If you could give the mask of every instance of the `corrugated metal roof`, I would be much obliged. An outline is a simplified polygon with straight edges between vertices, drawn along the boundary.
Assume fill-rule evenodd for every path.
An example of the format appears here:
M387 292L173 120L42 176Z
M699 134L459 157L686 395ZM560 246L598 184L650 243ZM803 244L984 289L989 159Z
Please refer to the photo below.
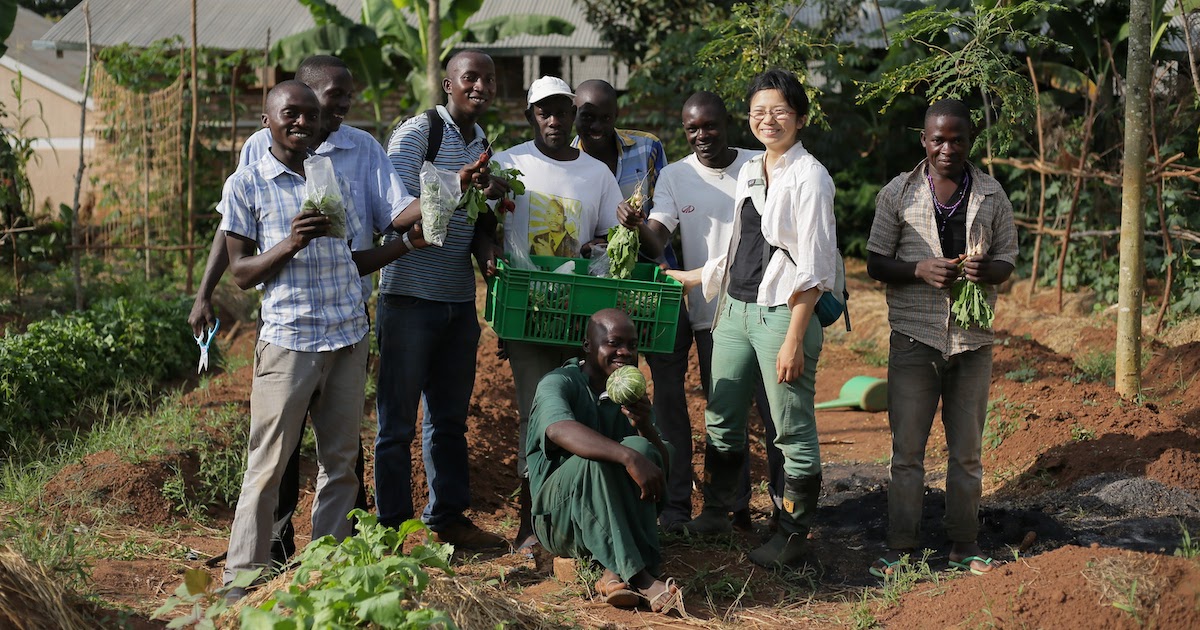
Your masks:
M314 23L308 11L295 0L198 0L198 39L202 47L232 50L245 48L260 49L265 46L268 26L273 41L312 28ZM190 42L190 4L179 0L90 0L94 45L110 46L122 43L140 46L177 35ZM539 13L561 17L577 26L572 36L517 36L490 44L470 45L487 49L495 54L600 54L608 51L598 32L587 23L582 5L574 0L486 0L471 23L500 15ZM41 37L46 46L61 49L83 48L85 40L85 27L80 4ZM361 14L361 0L330 0L343 14L357 20Z
M33 49L32 42L40 37L54 24L34 12L19 6L18 11L12 32L6 42L8 48L6 57L72 88L82 87L82 78L86 65L85 55L64 53L61 59L52 51Z
M556 35L539 36L521 35L512 37L489 44L471 44L470 47L487 50L494 54L519 55L531 54L552 55L573 55L608 54L611 47L602 40L600 34L586 19L585 11L581 2L570 0L485 0L480 10L467 23L471 23L503 15L526 14L543 14L559 17L575 25L575 30L570 36Z
M33 81L71 101L76 102L82 100L82 79L86 66L86 55L80 52L63 52L61 58L55 51L35 49L31 44L53 24L39 15L22 7L18 7L18 11L12 32L6 42L8 49L5 55L0 58L0 65L21 73L25 81Z
M197 0L197 38L202 47L228 50L265 48L269 27L272 41L312 28L315 24L308 10L294 0ZM126 43L136 46L145 46L162 39L180 36L185 43L190 42L190 3L180 0L91 0L90 10L94 45L102 47ZM86 34L82 3L46 32L40 39L45 45L59 49L81 49L85 46ZM361 0L329 0L344 14L357 18L361 11Z

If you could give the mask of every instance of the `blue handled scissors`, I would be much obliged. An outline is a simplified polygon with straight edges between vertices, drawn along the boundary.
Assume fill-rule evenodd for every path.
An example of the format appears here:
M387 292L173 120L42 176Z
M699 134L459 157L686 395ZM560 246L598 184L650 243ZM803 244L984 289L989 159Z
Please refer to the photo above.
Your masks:
M219 327L220 322L218 318L212 327L206 333L202 331L201 335L195 335L194 338L200 349L200 356L197 373L198 374L209 368L209 347Z

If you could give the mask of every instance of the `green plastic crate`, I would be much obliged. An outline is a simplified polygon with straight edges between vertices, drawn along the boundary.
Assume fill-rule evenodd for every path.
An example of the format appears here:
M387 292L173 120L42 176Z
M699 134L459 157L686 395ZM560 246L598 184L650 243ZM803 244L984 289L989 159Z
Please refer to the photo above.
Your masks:
M498 273L490 284L484 317L501 339L554 345L579 347L584 340L588 318L597 311L607 308L618 308L630 315L637 329L639 351L646 353L663 353L673 351L682 296L682 285L669 277L655 264L636 263L631 279L621 280L586 275L590 260L533 255L530 259L541 269L536 271L511 268L502 260L497 261ZM552 272L567 262L574 263L574 274Z

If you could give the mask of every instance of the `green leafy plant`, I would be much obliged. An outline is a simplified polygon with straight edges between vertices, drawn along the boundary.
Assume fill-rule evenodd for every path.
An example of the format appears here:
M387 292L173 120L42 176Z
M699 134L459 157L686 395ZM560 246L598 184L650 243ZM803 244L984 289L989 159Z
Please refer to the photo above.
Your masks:
M1172 555L1188 559L1195 559L1200 558L1200 539L1193 539L1189 529L1181 519L1178 523L1181 531L1181 540L1179 545Z
M190 307L190 299L163 300L147 296L142 298L106 300L81 313L35 322L23 334L9 335L0 340L0 436L22 428L31 430L65 418L75 411L82 397L103 391L117 383L118 379L140 379L159 380L181 374L195 359L195 345L186 326L178 325L185 320Z
M1027 383L1032 381L1037 378L1037 370L1031 366L1024 363L1020 368L1005 373L1004 377L1015 382Z
M1053 3L1035 0L1025 2L976 4L963 9L913 4L914 9L902 17L903 29L894 36L897 43L888 53L906 60L883 71L877 80L862 82L859 104L882 100L881 112L885 111L899 95L923 91L928 103L949 97L968 99L981 92L995 96L1006 123L992 128L1001 151L1006 151L1024 133L1035 106L1033 86L1025 71L1024 58L1013 53L1014 46L1019 44L1027 49L1060 47L1059 42L1042 35L1035 29L1024 30L1021 26L1032 18L1060 9ZM913 48L922 54L911 55Z
M405 541L414 534L429 534L426 526L417 519L406 521L398 530L380 525L375 517L361 510L355 510L349 515L357 520L355 535L338 542L328 535L313 542L298 556L298 567L288 588L277 592L257 607L242 608L240 619L244 628L345 627L401 628L454 627L454 621L443 612L419 606L420 596L429 583L430 577L425 568L435 568L450 574L449 559L453 547L434 543L414 545L407 555L402 550Z
M993 450L1001 445L1005 439L1014 433L1019 427L1024 408L1021 404L1012 402L1003 397L988 402L983 439L984 449Z
M1071 427L1071 435L1073 440L1078 442L1094 440L1096 437L1095 431L1082 425L1076 424Z

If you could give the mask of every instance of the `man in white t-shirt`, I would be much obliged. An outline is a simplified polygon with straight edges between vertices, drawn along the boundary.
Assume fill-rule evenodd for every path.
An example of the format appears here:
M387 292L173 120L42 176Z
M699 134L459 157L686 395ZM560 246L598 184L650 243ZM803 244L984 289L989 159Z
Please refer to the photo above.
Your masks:
M511 261L522 255L552 253L567 257L589 256L591 244L605 240L608 229L616 224L616 207L623 200L616 180L605 164L571 146L576 107L570 86L560 78L547 76L534 81L529 90L526 117L535 135L535 139L498 154L493 159L504 167L520 169L526 193L516 197L514 211L504 222L504 246L506 258ZM537 385L543 376L578 354L579 349L509 341L505 345L514 377L519 413L518 470L524 481L526 475L526 439L528 420ZM529 516L529 487L527 480L522 483L518 549L528 553L536 543Z
M681 236L683 269L701 268L711 255L726 251L731 238L737 177L742 165L762 151L728 147L727 137L728 111L718 95L704 91L692 95L682 107L682 125L693 154L662 169L654 194L652 209L646 222L627 203L620 206L617 218L629 228L639 228L643 253L656 258L677 228ZM694 339L700 364L701 380L707 398L709 394L712 347L711 329L717 300L706 301L699 287L689 292L686 308L682 308L675 348L670 354L647 356L655 388L654 409L665 440L675 446L677 456L671 464L667 502L659 521L665 531L677 531L691 519L691 476L692 435L684 391L689 351ZM773 444L775 432L761 383L755 397L766 429L770 491L777 504L782 491L782 455ZM750 499L749 458L745 459L740 495L735 504L732 526L748 530L751 526L748 504Z

